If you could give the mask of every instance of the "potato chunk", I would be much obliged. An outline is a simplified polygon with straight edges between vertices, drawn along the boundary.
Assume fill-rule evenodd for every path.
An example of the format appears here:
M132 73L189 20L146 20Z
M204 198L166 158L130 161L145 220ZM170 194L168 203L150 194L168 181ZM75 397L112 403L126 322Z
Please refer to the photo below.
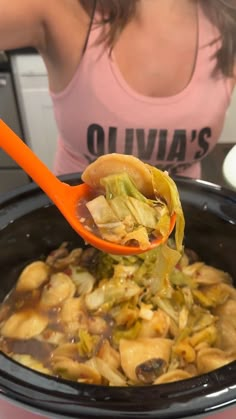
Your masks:
M141 364L149 360L160 358L168 364L172 345L172 341L168 339L160 338L141 338L134 340L120 339L120 347L121 365L126 375L135 383L139 382L136 372L136 368Z
M85 170L82 175L82 180L87 184L93 188L97 189L101 189L100 179L105 177L109 175L126 172L136 185L137 189L146 196L149 197L153 195L153 190L151 174L148 168L145 163L144 163L134 156L115 153L111 153L100 157L94 162L89 165Z
M17 291L23 291L21 292L31 291L38 288L48 280L49 274L49 268L47 264L42 261L35 261L25 267L20 276L17 283L16 288Z
M197 358L197 363L198 373L200 374L204 374L228 364L231 362L235 361L236 357L236 354L234 353L227 352L216 348L203 348L203 349L199 351Z
M32 310L26 310L24 311L18 312L9 317L9 318L4 324L1 330L1 334L5 337L26 340L30 339L40 334L47 326L48 322L48 318Z
M70 277L64 273L60 272L52 275L49 283L45 287L42 294L41 299L41 303L40 301L41 306L47 308L57 306L65 300L74 296L76 289L75 285L72 281Z

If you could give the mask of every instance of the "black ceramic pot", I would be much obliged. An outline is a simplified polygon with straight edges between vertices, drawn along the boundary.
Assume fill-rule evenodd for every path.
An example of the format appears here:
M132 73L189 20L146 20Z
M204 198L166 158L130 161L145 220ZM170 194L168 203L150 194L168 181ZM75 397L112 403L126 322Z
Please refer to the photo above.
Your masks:
M78 419L97 418L107 419L124 418L142 419L146 418L165 419L173 419L205 416L220 409L235 406L236 400L236 362L210 373L196 378L158 386L127 388L108 387L78 384L74 382L60 380L37 373L14 362L4 355L0 353L0 395L12 402L39 412L46 417L80 418ZM68 241L71 247L84 244L48 199L33 183L0 198L0 270L1 276L0 299L2 300L14 284L21 269L30 261L48 254L51 250L56 248L64 241ZM196 251L205 262L229 272L236 279L236 193L208 183L179 178L177 182L186 218L186 229L185 244ZM63 180L71 184L80 183L80 175L63 177Z

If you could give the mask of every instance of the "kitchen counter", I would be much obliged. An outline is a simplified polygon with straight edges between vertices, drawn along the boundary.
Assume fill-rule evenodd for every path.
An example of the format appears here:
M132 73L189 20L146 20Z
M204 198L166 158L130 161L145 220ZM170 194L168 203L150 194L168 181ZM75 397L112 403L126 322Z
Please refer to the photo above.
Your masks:
M9 404L8 401L2 400L0 400L0 419L16 419L14 418L21 419L46 419L47 417L40 415L42 414L30 412L26 410L19 406L16 406L12 404ZM222 411L214 414L214 413L209 416L208 415L200 418L203 419L235 419L236 417L236 408L230 408L232 409ZM195 419L200 419L199 416ZM191 418L184 418L187 419L191 419Z
M202 179L211 182L225 187L231 189L230 185L225 181L222 170L224 160L226 156L231 149L235 144L233 143L218 143L212 152L203 160L202 165ZM236 170L236 161L235 163L235 172Z

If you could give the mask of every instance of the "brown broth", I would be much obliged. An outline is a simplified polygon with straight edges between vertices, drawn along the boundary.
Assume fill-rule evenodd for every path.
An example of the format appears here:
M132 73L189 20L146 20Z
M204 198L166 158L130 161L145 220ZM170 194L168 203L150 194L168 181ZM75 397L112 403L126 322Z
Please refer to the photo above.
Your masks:
M85 198L81 199L79 203L77 208L79 220L89 231L93 232L96 236L101 237L99 230L94 222L92 217L89 211L86 206L86 204L102 194L98 191L94 191L93 189L88 195L86 199Z
M41 334L42 340L34 338L24 340L9 338L1 336L0 339L0 350L10 356L15 354L22 355L26 354L41 362L46 368L51 369L50 362L52 352L56 347L60 347L60 343L59 345L47 342L53 332L61 332L65 337L65 343L74 343L79 342L78 332L73 336L70 334L68 335L60 319L61 305L45 310L40 305L40 300L45 283L42 287L31 292L19 292L14 288L0 305L0 310L1 320L0 325L8 318L19 311L25 313L29 317L32 312L44 315L46 315L49 321L47 327ZM100 317L106 322L106 328L104 332L100 334L98 342L96 346L96 353L98 352L105 338L106 339L110 340L112 335L113 323L109 315L102 313ZM90 314L86 312L84 313L88 320L94 317ZM78 352L78 355L75 360L78 361L84 361L84 357L80 357Z

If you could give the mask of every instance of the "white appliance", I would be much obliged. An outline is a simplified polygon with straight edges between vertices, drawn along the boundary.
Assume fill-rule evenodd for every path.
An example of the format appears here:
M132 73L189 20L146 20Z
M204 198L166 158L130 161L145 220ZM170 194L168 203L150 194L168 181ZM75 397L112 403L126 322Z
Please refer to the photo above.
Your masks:
M37 53L29 54L20 54L14 53L11 57L11 63L13 75L21 116L25 138L27 143L42 161L51 169L53 168L53 160L56 148L57 130L56 123L54 117L52 102L48 90L48 81L46 68L42 59Z

